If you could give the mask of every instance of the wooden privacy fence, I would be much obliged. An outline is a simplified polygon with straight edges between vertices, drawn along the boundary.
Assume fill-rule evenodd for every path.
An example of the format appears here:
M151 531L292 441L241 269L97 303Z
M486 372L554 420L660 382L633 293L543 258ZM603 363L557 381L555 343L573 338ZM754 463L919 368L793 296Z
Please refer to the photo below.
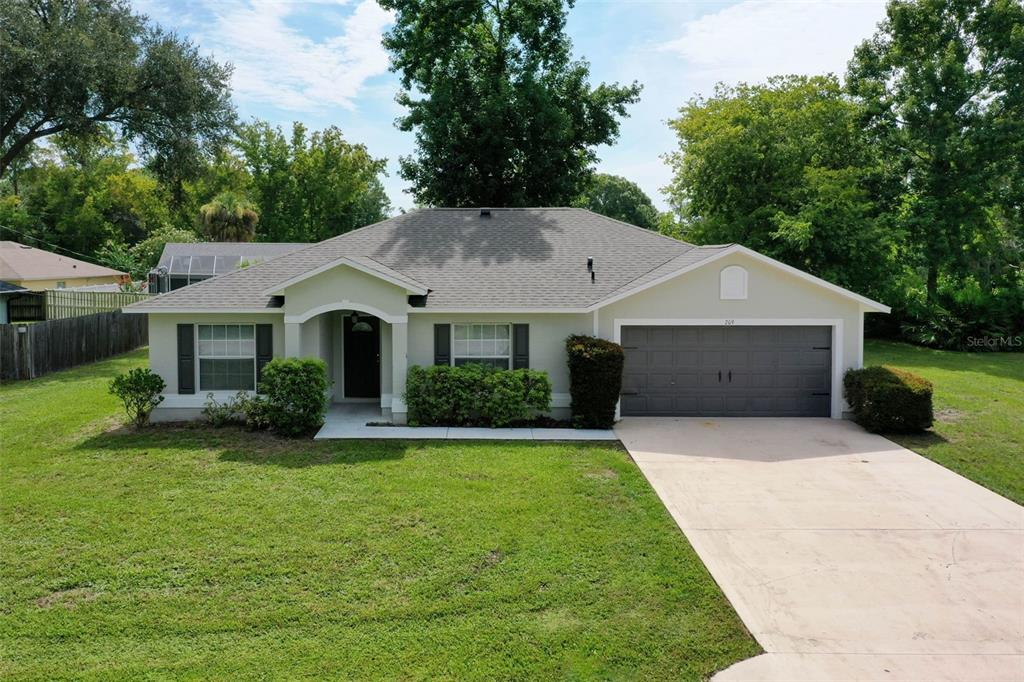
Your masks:
M148 343L148 316L144 314L125 314L118 311L114 311L28 324L12 324L0 325L0 381L37 378L51 372L93 362L140 347Z

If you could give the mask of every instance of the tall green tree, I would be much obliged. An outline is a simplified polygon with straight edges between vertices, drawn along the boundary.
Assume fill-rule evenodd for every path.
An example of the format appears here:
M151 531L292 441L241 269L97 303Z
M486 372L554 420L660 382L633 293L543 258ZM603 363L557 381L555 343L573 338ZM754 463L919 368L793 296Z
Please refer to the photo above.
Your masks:
M924 268L928 300L934 300L944 274L956 279L980 274L979 263L998 260L1001 253L1016 257L1018 272L1021 234L1008 217L1019 214L1024 183L1020 158L1024 155L1024 6L1017 0L894 0L887 6L887 17L875 35L857 48L847 74L848 90L864 104L864 120L875 141L898 165L905 183L898 223L909 234L917 264ZM995 267L998 272L1009 274L1008 267Z
M208 145L223 141L234 118L229 89L230 68L200 55L194 45L148 22L144 16L133 13L126 0L0 0L0 177L36 141L58 133L81 134L103 125L113 125L169 176L182 173Z
M251 191L260 215L259 241L319 241L386 218L391 207L380 180L386 160L373 158L363 145L348 143L338 128L332 127L310 134L302 124L295 123L289 138L280 129L258 121L240 127L237 143L251 178Z
M635 183L623 177L604 173L595 173L583 193L573 202L573 206L585 208L606 216L648 229L658 229L659 214L649 196Z
M861 128L862 109L845 95L835 77L773 77L766 85L719 86L711 97L692 99L670 123L679 138L680 149L666 157L674 176L665 191L679 218L680 237L699 243L738 243L867 295L882 296L886 282L891 282L893 257L901 237L892 231L889 217L896 192L892 175Z
M150 173L139 167L135 158L111 130L105 126L93 129L89 134L74 135L67 132L53 136L48 146L36 154L31 166L21 172L20 194L10 196L0 203L0 217L8 224L43 242L88 255L94 254L105 242L110 241L116 245L133 243L166 226L170 220L165 189Z
M565 33L566 11L573 3L554 0L381 0L380 5L396 12L394 28L383 38L404 89L397 99L408 111L398 121L399 129L415 132L416 154L400 159L401 176L410 182L415 199L422 204L444 206L492 206L567 205L584 190L597 158L595 147L615 141L627 105L638 100L640 85L589 85L589 64L571 59L571 44Z

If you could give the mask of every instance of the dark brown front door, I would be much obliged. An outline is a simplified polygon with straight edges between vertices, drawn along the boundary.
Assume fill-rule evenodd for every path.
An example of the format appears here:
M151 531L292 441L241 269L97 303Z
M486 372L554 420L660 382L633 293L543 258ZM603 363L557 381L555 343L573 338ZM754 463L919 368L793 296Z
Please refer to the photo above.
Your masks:
M355 329L351 315L344 316L344 396L350 398L371 398L380 396L380 330L378 317L361 316ZM369 325L371 330L358 331L364 324Z

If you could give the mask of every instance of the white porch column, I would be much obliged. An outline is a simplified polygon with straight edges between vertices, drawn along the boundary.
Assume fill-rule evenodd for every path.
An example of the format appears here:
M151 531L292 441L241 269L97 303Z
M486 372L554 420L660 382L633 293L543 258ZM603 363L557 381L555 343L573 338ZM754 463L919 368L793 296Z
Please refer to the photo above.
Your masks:
M285 338L284 357L297 358L301 356L301 343L302 335L301 333L302 323L298 323L284 322L285 334Z
M404 393L406 385L407 366L408 322L391 322L391 362L392 384L391 390L392 398L391 406L392 418L395 423L406 423L407 409L404 400Z

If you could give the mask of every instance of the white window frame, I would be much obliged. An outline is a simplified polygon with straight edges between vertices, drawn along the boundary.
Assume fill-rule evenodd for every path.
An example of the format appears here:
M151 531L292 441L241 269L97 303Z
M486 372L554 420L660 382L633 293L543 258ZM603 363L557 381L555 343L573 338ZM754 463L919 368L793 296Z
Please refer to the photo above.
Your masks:
M195 328L195 384L197 391L203 393L236 393L240 390L255 393L257 386L257 374L256 370L257 358L255 323L230 323L204 324L196 323ZM201 386L201 363L203 359L210 360L253 359L253 389L205 389ZM200 354L200 330L202 326L211 327L251 327L253 331L253 355L227 355L205 356Z
M506 369L512 369L513 339L513 329L511 323L471 322L451 323L450 336L450 365L455 367L457 358L469 361L477 360L498 359L505 357L507 361ZM475 356L457 355L455 351L456 336L455 332L455 328L459 326L469 327L478 326L506 327L508 330L508 335L509 347L507 356L502 356L497 354L485 356Z

